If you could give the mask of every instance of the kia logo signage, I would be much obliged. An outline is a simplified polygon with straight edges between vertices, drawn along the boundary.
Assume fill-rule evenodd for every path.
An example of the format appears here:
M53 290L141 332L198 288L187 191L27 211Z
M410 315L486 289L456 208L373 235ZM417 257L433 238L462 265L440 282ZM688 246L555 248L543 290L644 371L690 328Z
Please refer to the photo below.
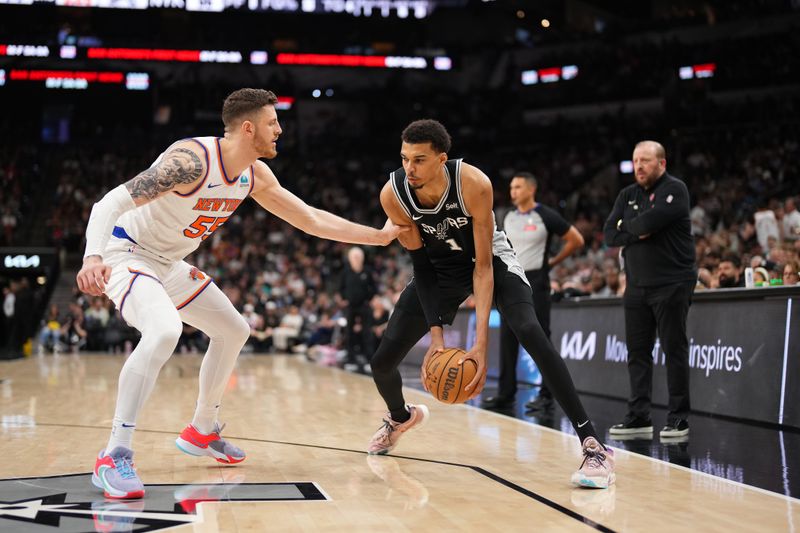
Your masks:
M594 356L596 352L596 340L597 334L593 331L588 334L585 339L582 330L575 332L566 332L562 335L561 342L561 355L563 359L582 360L591 360Z
M17 269L39 268L41 260L39 255L24 255L20 254L15 256L10 255L6 255L4 259L4 263L5 268L10 269L16 268Z

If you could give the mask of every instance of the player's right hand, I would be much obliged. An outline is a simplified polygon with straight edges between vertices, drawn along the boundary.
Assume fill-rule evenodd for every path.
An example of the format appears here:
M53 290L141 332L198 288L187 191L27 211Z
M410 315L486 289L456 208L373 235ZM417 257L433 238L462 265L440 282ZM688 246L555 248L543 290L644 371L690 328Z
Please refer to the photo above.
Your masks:
M105 285L109 280L111 275L112 267L104 264L101 257L95 255L84 258L83 266L77 275L76 279L78 287L84 293L95 296L100 296L104 293Z
M402 233L410 230L411 226L397 226L391 219L387 219L386 223L380 231L379 229L379 241L377 244L385 246L390 244Z
M426 391L430 392L427 387L427 368L429 360L438 352L444 351L444 344L443 329L440 327L433 327L431 330L431 343L424 357L421 369L421 376L422 384Z

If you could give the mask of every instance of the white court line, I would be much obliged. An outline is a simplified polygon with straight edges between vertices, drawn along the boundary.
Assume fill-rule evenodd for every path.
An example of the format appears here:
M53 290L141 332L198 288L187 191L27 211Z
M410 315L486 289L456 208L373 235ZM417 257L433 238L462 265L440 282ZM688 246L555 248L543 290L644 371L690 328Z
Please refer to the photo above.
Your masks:
M639 458L666 465L670 467L696 475L704 476L712 479L750 490L790 502L800 504L800 499L796 498L732 480L697 470L686 467L620 448L614 447L616 453L616 451ZM466 404L460 404L451 406L477 410L477 411L525 425L527 427L577 438L577 436L554 429L523 420L498 413L475 406ZM436 402L438 401L429 394L423 391L403 385L403 389L423 396ZM367 376L360 374L350 373L336 367L326 367L333 369L352 375L371 379L371 376Z
M333 500L330 496L317 482L312 481L309 483L312 483L317 489L326 499L325 501L333 501ZM319 501L317 500L300 500L308 502L312 501Z
M782 379L780 403L779 408L779 414L778 418L780 424L783 424L785 397L786 382L787 376L788 348L790 333L790 328L792 308L792 298L788 298L787 305L785 332L784 352L783 357Z
M800 504L800 499L778 493L724 478L682 466L641 454L613 446L615 453L618 451L633 456L654 462L664 464L670 467L685 471L690 473L704 476L764 494L796 503ZM542 430L578 438L571 434L522 420L469 405L462 406L483 411L495 416L502 417L524 424L530 427L534 427Z

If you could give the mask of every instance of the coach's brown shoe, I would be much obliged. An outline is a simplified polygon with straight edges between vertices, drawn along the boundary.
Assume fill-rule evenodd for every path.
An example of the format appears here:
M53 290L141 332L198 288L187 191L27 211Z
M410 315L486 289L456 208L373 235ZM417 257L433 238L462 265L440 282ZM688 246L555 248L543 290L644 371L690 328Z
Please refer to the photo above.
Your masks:
M429 418L429 409L424 405L416 405L408 404L407 407L411 416L409 420L402 423L391 420L391 416L388 412L383 420L383 424L371 439L368 445L368 453L372 455L381 455L386 454L394 448L404 432L414 428L421 427Z

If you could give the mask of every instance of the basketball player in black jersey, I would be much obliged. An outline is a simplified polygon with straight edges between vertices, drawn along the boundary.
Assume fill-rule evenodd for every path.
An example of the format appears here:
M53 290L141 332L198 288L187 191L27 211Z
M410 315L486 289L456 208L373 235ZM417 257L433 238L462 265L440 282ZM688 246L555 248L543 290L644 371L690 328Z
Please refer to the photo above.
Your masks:
M476 343L463 358L475 360L478 375L464 388L473 398L480 393L485 382L489 315L493 299L498 310L527 351L533 355L545 381L571 421L582 443L584 461L572 477L573 484L604 489L615 481L613 450L604 447L583 408L565 364L546 336L535 315L531 289L520 265L504 234L496 230L493 212L493 190L489 178L477 168L457 160L447 160L452 140L443 125L433 120L420 120L411 123L402 133L401 157L403 166L392 173L380 196L385 213L397 225L412 227L398 238L412 258L414 278L402 293L371 363L374 381L389 410L380 428L367 446L369 454L385 454L395 447L402 434L425 423L429 417L427 406L405 404L398 366L410 350L429 331L432 339L422 367L424 384L425 364L433 354L444 348L443 325L452 323L458 307L470 294L474 294L476 305Z

